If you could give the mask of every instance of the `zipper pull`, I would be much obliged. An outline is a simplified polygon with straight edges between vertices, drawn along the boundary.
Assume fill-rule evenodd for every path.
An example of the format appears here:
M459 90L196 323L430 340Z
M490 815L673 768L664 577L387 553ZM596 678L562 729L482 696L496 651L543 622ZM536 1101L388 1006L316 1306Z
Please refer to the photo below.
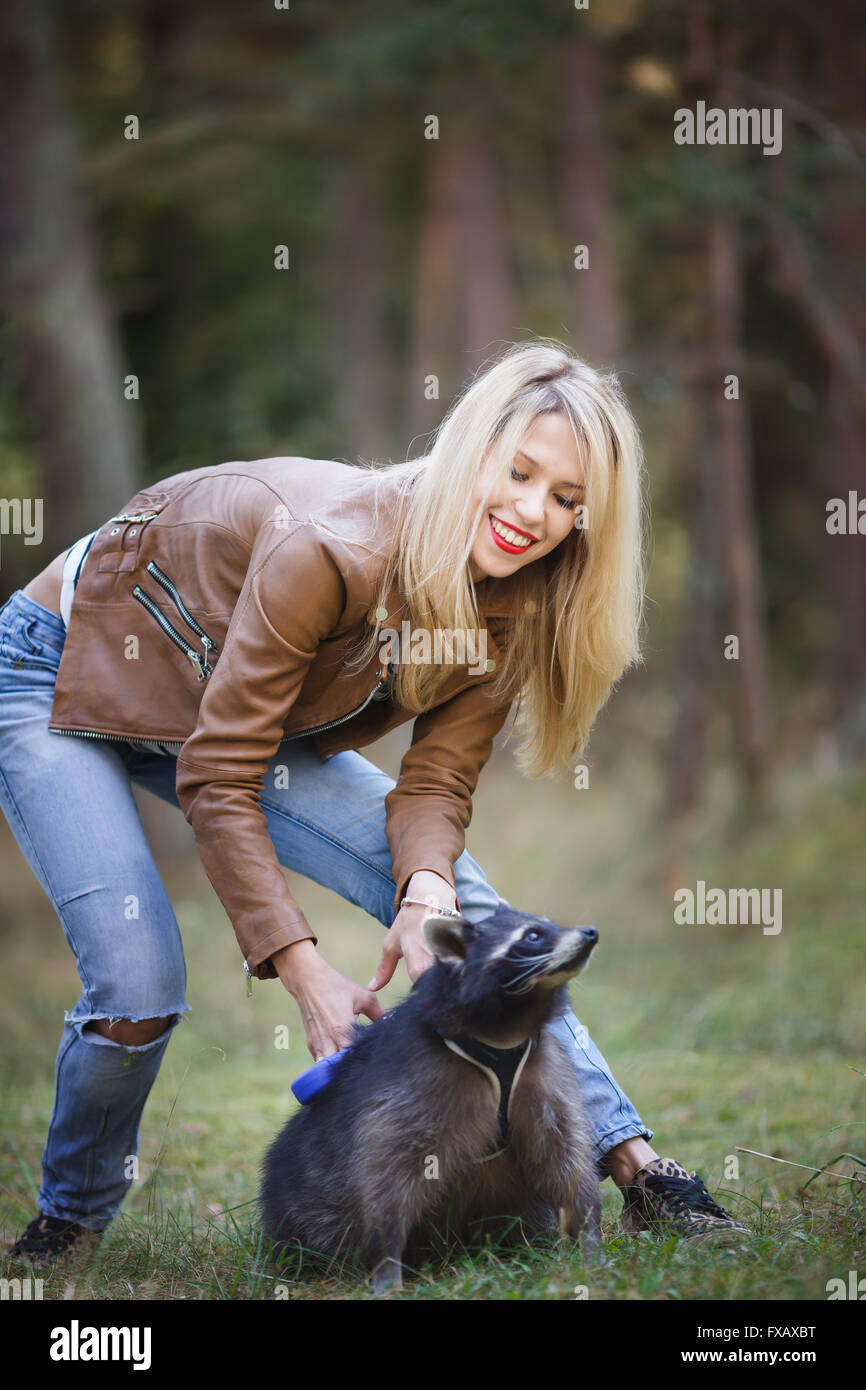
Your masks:
M207 664L197 652L190 648L187 655L195 670L199 682L203 681L211 672L211 668Z
M246 978L246 992L248 998L252 995L253 978L249 969L246 959L243 962L243 968Z

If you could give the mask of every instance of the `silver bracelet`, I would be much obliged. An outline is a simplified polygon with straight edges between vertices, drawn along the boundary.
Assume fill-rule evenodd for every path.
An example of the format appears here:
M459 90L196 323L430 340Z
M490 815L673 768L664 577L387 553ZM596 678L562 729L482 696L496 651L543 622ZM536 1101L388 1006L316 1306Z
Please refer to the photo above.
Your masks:
M459 917L462 915L459 910L432 904L423 900L416 899L406 896L401 901L401 908L405 905L419 905L427 907L431 911L449 917Z

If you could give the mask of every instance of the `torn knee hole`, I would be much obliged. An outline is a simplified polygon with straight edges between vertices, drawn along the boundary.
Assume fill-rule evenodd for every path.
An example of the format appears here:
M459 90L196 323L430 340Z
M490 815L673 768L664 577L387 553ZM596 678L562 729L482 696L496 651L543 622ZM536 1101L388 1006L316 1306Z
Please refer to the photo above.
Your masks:
M93 1030L114 1042L136 1046L153 1041L164 1033L176 1017L175 1013L164 1016L135 1020L120 1018L98 1018L88 1020L83 1026L82 1031Z

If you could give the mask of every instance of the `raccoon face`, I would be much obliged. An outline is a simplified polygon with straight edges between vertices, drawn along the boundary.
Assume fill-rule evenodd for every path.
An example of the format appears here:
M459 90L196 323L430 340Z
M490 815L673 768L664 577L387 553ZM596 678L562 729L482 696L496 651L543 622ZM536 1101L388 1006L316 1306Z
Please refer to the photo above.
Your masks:
M526 994L535 989L553 989L563 984L584 968L599 937L595 927L560 928L549 920L518 913L510 909L499 910L483 922L473 926L461 918L427 917L422 926L428 945L439 960L467 975L477 978L480 990L486 993L500 992L509 995Z

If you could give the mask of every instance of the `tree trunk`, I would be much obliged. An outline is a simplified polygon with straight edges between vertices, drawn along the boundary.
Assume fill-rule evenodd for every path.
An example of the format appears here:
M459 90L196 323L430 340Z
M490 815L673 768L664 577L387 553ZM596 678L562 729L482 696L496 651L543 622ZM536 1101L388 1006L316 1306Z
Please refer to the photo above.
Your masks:
M98 524L135 492L139 477L135 402L125 401L121 357L107 308L97 286L91 235L76 179L77 151L69 121L61 109L56 71L53 15L48 0L6 0L0 11L0 296L9 322L9 342L15 354L14 380L40 450L45 528L44 560Z
M458 286L457 246L457 178L460 161L459 152L446 128L440 128L440 139L422 142L427 162L427 185L425 202L418 231L412 338L406 393L406 415L409 435L426 434L438 424L448 402L456 328ZM438 393L431 398L428 394L430 377L437 378ZM416 453L427 446L421 441Z
M410 390L410 427L413 432L432 430L439 422L452 392L464 386L468 375L515 337L515 290L509 250L508 221L501 176L483 100L449 92L437 103L442 116L438 140L429 142L427 202L420 229ZM441 400L426 401L423 395L425 379L433 373L439 378Z
M605 145L602 122L605 109L603 55L594 41L580 38L564 43L559 59L558 85L561 116L562 144L556 164L560 173L559 202L567 240L568 264L572 266L574 245L585 245L588 249L588 269L572 268L574 336L578 349L597 366L614 367L623 345L623 324L616 262L611 188L608 172L611 163Z
M667 860L668 883L684 872L689 814L697 803L714 682L726 662L723 640L729 633L739 639L739 657L732 665L736 692L735 733L747 785L757 803L765 795L769 760L768 663L752 485L747 406L744 399L725 397L725 379L733 375L741 379L740 328L740 287L735 224L719 210L704 224L694 224L707 274L706 331L689 376L695 384L700 437L698 442L699 498L692 527L691 616L679 655L677 675L678 709L670 753L666 808L671 834ZM682 64L682 100L688 105L715 92L714 105L726 106L726 92L716 84L715 38L709 6L697 0L684 17L686 48ZM740 35L730 29L721 35L721 59L730 59L737 50Z
M812 494L829 617L830 642L823 677L830 688L837 756L845 762L866 750L866 548L861 535L829 535L826 531L826 503L832 498L848 499L849 491L864 496L863 446L866 435L866 359L862 345L866 338L866 305L849 273L858 263L866 237L866 218L861 201L850 195L854 172L843 164L831 165L820 191L821 218L818 227L821 269L813 268L814 256L795 222L790 189L793 176L787 151L783 149L770 170L771 212L766 229L768 254L775 287L787 301L824 366L816 476ZM856 127L862 104L862 79L846 25L841 21L823 28L819 70L824 103L838 121ZM770 79L792 119L798 91L798 67L790 33L783 29L777 35L770 65ZM855 23L860 12L848 5L848 17Z
M739 374L740 286L735 226L727 217L718 216L709 223L707 239L707 266L709 286L709 341L716 372L712 395L715 430L715 466L721 481L720 518L724 563L727 579L731 633L739 639L739 657L733 664L736 690L736 737L747 785L757 801L761 801L766 791L769 756L769 715L768 664L757 530L752 486L748 410L745 399L726 399L724 378Z
M483 105L479 103L461 115L455 179L459 292L458 332L460 349L480 361L502 347L503 340L512 339L514 333L515 305L514 285L510 261L507 212L500 173Z
M712 705L713 676L718 667L721 633L722 592L720 535L718 525L721 487L713 449L714 407L711 390L701 381L693 389L698 479L692 513L690 562L687 611L684 615L675 678L678 706L667 759L666 817L668 824L666 859L666 884L671 895L686 882L691 814L698 804L707 754L707 731Z
M392 359L385 338L385 299L387 291L387 259L383 251L388 230L381 212L381 191L377 177L366 164L359 163L347 174L339 193L339 205L335 221L338 231L333 256L334 304L331 318L335 328L333 359L337 363L335 401L341 420L344 443L339 452L350 459L383 457L388 453L390 440L386 440L387 396L386 364Z

